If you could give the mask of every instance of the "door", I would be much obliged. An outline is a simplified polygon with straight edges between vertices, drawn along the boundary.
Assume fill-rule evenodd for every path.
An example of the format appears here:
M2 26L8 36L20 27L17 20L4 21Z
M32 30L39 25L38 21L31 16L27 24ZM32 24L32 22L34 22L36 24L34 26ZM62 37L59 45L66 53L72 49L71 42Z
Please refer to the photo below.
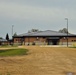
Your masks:
M50 39L52 40L48 39L48 45L58 45L59 40L57 39Z
M53 41L52 39L52 44L54 45L58 45L58 40L54 39Z

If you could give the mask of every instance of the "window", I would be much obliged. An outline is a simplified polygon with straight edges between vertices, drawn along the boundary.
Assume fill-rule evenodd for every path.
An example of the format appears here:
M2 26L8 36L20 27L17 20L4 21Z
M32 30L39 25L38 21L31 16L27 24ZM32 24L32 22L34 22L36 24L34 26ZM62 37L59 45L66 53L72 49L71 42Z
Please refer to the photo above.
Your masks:
M16 40L17 42L17 39Z
M76 40L73 41L76 42Z
M72 41L73 43L73 40Z
M76 42L76 40L72 40L72 42Z

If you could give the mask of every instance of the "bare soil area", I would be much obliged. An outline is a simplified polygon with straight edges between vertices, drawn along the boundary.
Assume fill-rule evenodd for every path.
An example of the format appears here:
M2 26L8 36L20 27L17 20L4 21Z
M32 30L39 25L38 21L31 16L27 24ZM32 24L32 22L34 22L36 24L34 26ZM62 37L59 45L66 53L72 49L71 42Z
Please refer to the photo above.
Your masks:
M67 75L68 71L69 72L75 73L73 74L76 75L76 48L69 48L53 47L46 47L30 46L24 46L26 47L22 47L28 49L29 51L28 55L21 56L7 57L0 57L0 74L5 75L7 75L7 73L10 73L10 75Z

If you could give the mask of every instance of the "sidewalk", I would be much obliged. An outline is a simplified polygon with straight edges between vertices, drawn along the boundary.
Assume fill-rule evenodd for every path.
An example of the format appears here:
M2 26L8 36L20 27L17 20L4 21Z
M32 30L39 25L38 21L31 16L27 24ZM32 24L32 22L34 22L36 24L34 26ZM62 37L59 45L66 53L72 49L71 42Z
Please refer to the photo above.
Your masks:
M67 47L67 46L68 45L42 45L39 47ZM73 45L69 45L68 47L70 47Z

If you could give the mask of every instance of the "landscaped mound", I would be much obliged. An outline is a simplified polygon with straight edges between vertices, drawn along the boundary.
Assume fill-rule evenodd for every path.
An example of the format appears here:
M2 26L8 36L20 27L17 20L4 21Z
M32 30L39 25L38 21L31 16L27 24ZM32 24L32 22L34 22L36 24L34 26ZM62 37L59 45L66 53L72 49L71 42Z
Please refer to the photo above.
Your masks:
M27 55L28 50L19 48L17 49L12 49L0 50L0 56L16 56L23 55Z

